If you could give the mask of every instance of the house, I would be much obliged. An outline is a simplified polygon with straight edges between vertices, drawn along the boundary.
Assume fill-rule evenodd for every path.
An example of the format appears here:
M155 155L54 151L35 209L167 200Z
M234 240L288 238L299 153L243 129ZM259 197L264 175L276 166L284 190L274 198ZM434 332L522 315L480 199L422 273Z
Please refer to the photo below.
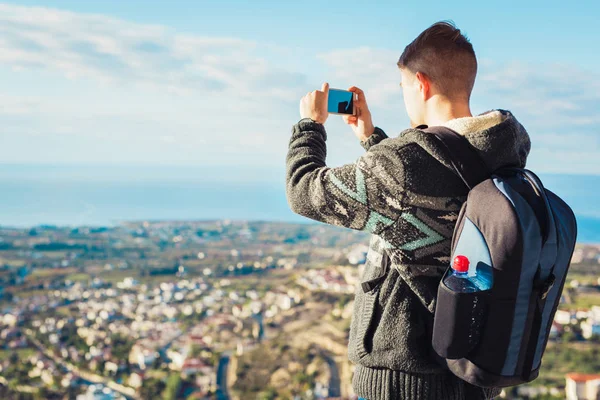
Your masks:
M130 375L130 376L128 380L129 387L130 386L134 388L139 388L143 385L144 375L143 373L139 372L135 372Z
M43 370L42 372L41 370L41 379L46 385L50 386L54 384L54 378L52 372L47 370Z
M570 373L566 375L566 386L565 391L567 400L596 400L600 399L600 374L590 374Z
M207 348L208 346L203 337L201 334L190 334L188 337L188 342L189 344L199 346L203 348Z
M192 358L185 361L182 366L182 375L186 377L193 374L197 374L206 370L208 366L201 360L197 358Z
M116 375L119 370L119 365L112 361L107 361L104 366L105 372L113 375L114 376Z
M593 318L589 318L581 323L581 328L583 337L588 340L595 336L600 338L600 320L594 320Z
M168 349L166 355L171 361L169 367L173 370L181 370L184 363L186 359L188 352L188 348L173 347Z
M354 265L359 264L363 264L366 262L366 258L369 248L368 246L363 244L358 244L353 249L348 252L347 256L349 263Z
M129 362L132 364L137 364L140 369L144 370L154 362L158 353L155 350L140 344L136 343L132 348L129 355Z
M571 322L575 320L574 315L572 315L571 311L565 310L559 310L561 309L557 310L554 317L554 321L555 321L562 325L567 325L571 323Z
M65 388L70 387L74 387L78 378L74 374L69 372L70 373L65 374L61 380L61 386Z
M125 400L125 397L111 389L100 384L93 384L89 386L86 392L77 396L77 400Z

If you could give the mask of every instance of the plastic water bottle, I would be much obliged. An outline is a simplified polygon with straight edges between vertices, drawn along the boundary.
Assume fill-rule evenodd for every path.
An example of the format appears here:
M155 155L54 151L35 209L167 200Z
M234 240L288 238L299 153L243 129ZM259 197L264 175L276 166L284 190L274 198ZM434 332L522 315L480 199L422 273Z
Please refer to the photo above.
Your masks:
M482 267L478 266L475 275L469 277L469 261L467 257L463 255L456 255L451 268L443 279L444 284L453 291L458 292L463 292L468 293L486 290L491 288L492 284L492 274L491 267Z

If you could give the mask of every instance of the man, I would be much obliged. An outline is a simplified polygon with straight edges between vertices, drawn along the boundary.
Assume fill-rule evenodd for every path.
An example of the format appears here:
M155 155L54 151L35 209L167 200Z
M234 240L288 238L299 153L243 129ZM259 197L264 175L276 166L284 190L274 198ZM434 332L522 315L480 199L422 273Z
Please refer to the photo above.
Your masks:
M309 93L300 101L301 120L294 125L287 156L286 190L289 207L296 213L321 222L372 233L361 285L357 285L348 346L348 357L356 366L351 384L357 395L368 400L399 399L488 399L500 394L498 388L480 389L461 380L439 365L432 356L431 338L438 283L450 262L452 235L460 208L467 197L468 189L455 173L449 160L433 136L421 130L427 126L446 125L462 135L479 151L490 172L504 165L524 167L530 150L530 136L509 110L496 109L472 116L469 103L477 69L477 61L471 44L452 23L443 21L432 25L406 47L398 62L405 106L412 126L395 137L389 137L373 124L363 91L355 87L350 88L357 96L358 116L344 116L367 152L353 163L333 168L326 166L326 130L328 85L324 83L322 90Z

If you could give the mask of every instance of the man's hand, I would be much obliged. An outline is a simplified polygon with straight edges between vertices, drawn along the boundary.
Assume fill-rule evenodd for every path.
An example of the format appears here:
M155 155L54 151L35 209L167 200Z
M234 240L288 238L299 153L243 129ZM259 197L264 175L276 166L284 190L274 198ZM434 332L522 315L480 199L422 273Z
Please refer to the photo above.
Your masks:
M355 93L358 98L354 100L357 111L357 116L350 116L344 115L343 118L346 123L351 126L355 134L360 141L365 141L372 135L375 129L372 120L371 114L368 108L365 97L364 92L360 89L352 85L348 90Z
M324 124L327 119L328 115L327 107L328 101L329 83L323 83L321 91L317 90L308 93L301 99L300 106L300 112L301 118L310 118L317 122Z

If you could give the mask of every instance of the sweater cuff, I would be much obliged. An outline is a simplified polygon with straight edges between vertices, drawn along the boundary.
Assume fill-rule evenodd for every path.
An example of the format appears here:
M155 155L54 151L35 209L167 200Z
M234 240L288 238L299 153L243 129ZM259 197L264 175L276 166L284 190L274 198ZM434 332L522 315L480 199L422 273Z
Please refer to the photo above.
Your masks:
M366 150L369 150L370 147L380 142L388 137L383 130L378 127L375 127L375 129L373 133L366 139L368 140L362 141L360 142L361 146Z
M310 118L304 118L299 120L294 127L294 132L298 132L313 131L320 132L323 136L326 141L327 137L324 125Z

